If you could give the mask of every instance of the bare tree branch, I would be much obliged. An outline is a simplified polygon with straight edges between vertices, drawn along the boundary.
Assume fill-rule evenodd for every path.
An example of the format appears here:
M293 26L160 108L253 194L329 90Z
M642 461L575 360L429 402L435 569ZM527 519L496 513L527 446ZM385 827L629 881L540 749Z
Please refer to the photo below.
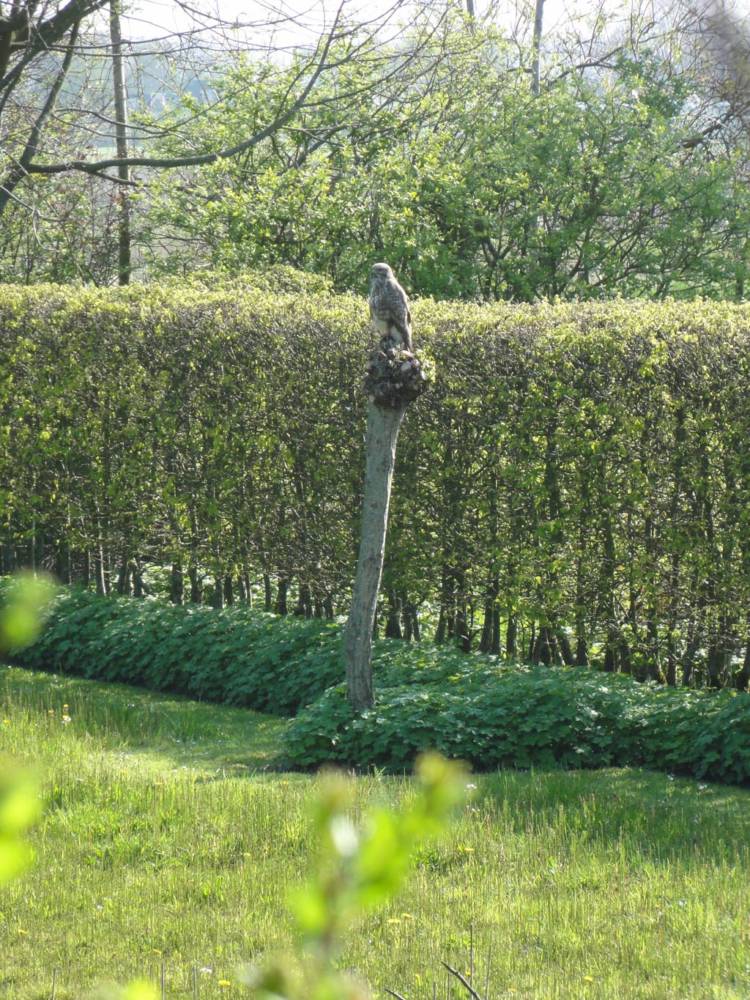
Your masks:
M71 64L78 35L78 23L73 25L65 56L54 81L32 127L30 134L23 151L17 163L0 187L0 215L8 203L10 195L21 180L28 174L32 161L38 150L40 140L44 126L53 109Z

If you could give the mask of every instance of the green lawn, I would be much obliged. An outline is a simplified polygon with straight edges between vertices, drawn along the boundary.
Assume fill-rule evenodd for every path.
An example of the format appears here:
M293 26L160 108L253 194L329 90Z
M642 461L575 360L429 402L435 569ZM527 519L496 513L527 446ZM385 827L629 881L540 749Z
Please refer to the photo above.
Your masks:
M243 988L227 984L239 964L290 944L284 890L303 876L313 856L306 807L317 778L274 771L274 756L284 722L254 713L149 694L142 691L0 667L0 750L37 766L45 789L46 811L33 837L38 857L33 871L0 892L0 996L5 1000L49 1000L55 974L57 1000L80 1000L99 981L165 974L167 998L192 997L210 998L246 996ZM435 980L439 999L468 995L446 990L441 957L469 972L472 938L475 983L483 994L489 959L490 997L498 998L676 998L748 998L750 994L750 792L637 771L609 770L584 773L504 773L475 777L475 795L441 845L425 849L405 890L393 906L363 922L349 938L342 960L371 983L378 997L388 985L412 1000L431 1000ZM376 776L356 778L357 802L396 801L409 793L409 780ZM64 703L71 722L62 722Z

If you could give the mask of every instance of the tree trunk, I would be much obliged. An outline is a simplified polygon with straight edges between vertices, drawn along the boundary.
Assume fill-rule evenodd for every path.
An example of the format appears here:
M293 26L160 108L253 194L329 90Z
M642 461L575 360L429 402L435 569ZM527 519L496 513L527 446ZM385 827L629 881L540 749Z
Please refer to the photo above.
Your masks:
M495 576L488 585L485 597L484 608L484 619L479 648L481 653L497 653L498 649L494 648L496 643L499 649L499 608L497 602L499 591L499 579Z
M132 562L133 588L133 596L137 598L143 598L147 592L143 577L143 567L140 558L136 557Z
M301 617L309 620L313 615L313 608L311 590L309 584L303 583L299 583L298 600L293 612L296 617Z
M172 565L170 580L170 599L173 604L178 605L182 605L184 600L184 582L182 565L179 561L175 561Z
M278 580L277 593L277 598L275 608L275 613L279 615L286 615L288 612L288 592L289 580L286 578L281 578Z
M348 696L354 710L360 712L374 705L371 659L372 637L385 548L388 513L398 434L405 412L405 404L386 408L370 401L368 405L366 448L366 464L360 544L351 611L344 631L344 651Z
M402 596L402 603L404 610L404 630L405 638L409 641L420 641L421 635L418 610L418 604L411 599L406 591Z
M190 582L190 602L196 604L201 604L203 601L203 594L202 581L196 565L191 563L188 568L188 574Z
M435 637L435 643L441 644L451 637L454 617L453 581L451 572L445 563L442 569L440 607Z
M543 26L543 13L545 0L536 0L535 5L535 12L532 42L532 84L531 88L533 96L538 96L540 92L540 73L541 51L541 42Z
M401 600L392 588L388 593L388 608L386 620L385 634L386 638L403 639L403 635L401 627Z
M120 0L110 0L110 36L112 48L112 68L114 95L116 149L118 158L125 159L128 154L127 131L127 95L122 47L120 16ZM131 236L129 190L129 168L127 164L120 164L117 169L118 177L121 182L118 192L118 284L123 285L129 284L131 271Z
M748 630L746 638L745 654L742 668L734 677L734 687L740 691L747 691L750 684L750 615L748 618Z
M505 654L507 659L512 660L516 659L518 651L517 648L518 622L517 617L513 611L509 609L506 633Z

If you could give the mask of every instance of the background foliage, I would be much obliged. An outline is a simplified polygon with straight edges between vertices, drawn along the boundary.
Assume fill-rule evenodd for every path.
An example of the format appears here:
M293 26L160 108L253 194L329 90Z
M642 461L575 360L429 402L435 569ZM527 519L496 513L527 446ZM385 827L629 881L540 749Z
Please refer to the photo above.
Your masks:
M558 65L539 94L533 93L509 41L488 28L470 48L458 28L433 70L386 105L376 81L382 63L368 50L321 86L316 104L301 116L297 128L258 145L245 157L222 161L202 172L198 184L176 185L165 177L148 203L148 243L156 249L148 257L151 271L183 274L207 265L230 273L281 262L330 276L339 290L362 290L372 260L388 259L411 292L443 298L531 301L541 298L682 297L744 297L749 201L743 176L747 136L740 130L713 130L710 141L697 140L706 121L698 111L705 86L681 59L681 70L654 44L629 53L626 45L604 66L583 68ZM270 75L265 66L242 60L215 75L217 107L206 111L190 96L174 113L175 122L191 113L190 136L195 149L207 150L268 120L297 72L293 64L283 76ZM357 84L362 98L343 116L335 96ZM164 152L174 153L182 137L164 141ZM180 253L163 254L171 236Z

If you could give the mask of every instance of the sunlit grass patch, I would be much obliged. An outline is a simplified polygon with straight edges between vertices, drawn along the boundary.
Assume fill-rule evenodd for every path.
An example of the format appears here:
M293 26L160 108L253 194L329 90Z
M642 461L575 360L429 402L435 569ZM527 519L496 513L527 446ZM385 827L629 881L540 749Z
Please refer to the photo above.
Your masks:
M0 750L37 765L43 776L45 812L31 837L37 860L29 875L4 890L0 906L0 996L13 1000L48 999L54 974L57 1000L81 1000L98 981L164 977L169 998L209 998L246 996L234 977L238 964L289 946L291 934L284 893L310 870L313 848L307 808L319 778L274 771L284 722L241 710L195 703L134 689L6 669L0 670ZM743 999L750 995L750 795L747 791L640 771L612 769L592 772L503 772L472 777L472 798L444 840L420 849L416 870L396 903L364 920L349 934L341 963L356 970L380 992L389 985L411 1000L431 1000L434 981L440 998L460 996L457 987L448 994L441 958L473 976L482 993L488 966L491 998ZM394 803L411 794L410 780L374 774L355 778L355 812L374 799Z

